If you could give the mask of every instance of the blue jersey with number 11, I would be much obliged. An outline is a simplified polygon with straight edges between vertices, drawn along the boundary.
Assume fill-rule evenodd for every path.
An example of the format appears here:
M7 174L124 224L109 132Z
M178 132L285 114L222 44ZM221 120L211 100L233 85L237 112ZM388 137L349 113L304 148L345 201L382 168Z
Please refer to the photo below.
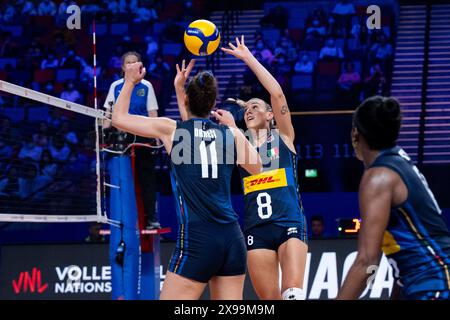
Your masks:
M171 169L172 187L177 204L176 208L180 225L191 222L204 221L223 223L229 223L237 221L238 217L231 206L230 184L232 172L236 162L234 136L228 127L216 124L207 119L191 119L183 122L178 122L173 141L171 153Z

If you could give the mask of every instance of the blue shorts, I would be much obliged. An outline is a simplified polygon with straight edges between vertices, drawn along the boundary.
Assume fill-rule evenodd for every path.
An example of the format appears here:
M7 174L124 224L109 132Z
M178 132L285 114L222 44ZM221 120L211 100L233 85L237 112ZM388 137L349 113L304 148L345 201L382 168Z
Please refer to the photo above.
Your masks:
M450 300L450 290L446 290L442 291L426 291L413 293L405 296L405 299L410 300Z
M214 276L226 276L243 275L246 271L246 251L244 239L242 232L238 223L222 224L210 222L192 222L179 227L177 243L169 265L169 270L174 273L199 282L206 283Z
M307 239L306 232L301 224L296 225L292 226L282 226L271 223L256 226L245 231L245 235L247 250L262 249L267 249L271 250L278 251L279 246L291 238L296 238L300 240L305 243L307 243Z

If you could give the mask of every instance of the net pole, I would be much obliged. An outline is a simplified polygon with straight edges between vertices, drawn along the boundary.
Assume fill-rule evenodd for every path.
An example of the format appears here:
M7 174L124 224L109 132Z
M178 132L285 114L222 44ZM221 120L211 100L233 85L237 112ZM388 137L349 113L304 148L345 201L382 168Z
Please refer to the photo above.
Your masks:
M101 199L102 199L101 194L101 187L100 164L100 147L99 124L99 120L97 117L95 120L95 132L96 140L95 144L96 160L96 176L97 184L96 193L97 215L99 217L99 221L102 216ZM94 96L94 109L98 111L97 86L97 80L96 57L96 30L95 19L93 19L92 28L92 35L93 57L93 74Z

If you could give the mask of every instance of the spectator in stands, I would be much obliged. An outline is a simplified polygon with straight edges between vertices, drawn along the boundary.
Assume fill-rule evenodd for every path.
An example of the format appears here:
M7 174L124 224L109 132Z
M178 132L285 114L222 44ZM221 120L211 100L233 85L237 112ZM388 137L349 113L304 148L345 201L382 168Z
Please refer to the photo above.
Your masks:
M330 61L342 59L344 58L344 55L342 49L336 45L334 38L331 38L327 39L326 44L321 50L319 55L319 59L322 60L326 60Z
M136 13L138 9L138 1L136 0L120 0L119 3L119 9L120 13Z
M34 1L27 0L29 1L25 1L21 11L21 15L26 17L27 16L36 16L37 14L37 10Z
M135 46L132 41L130 36L126 35L122 38L122 40L119 45L122 49L123 51L127 52L133 50L133 49Z
M25 136L24 142L19 154L19 159L24 160L39 161L41 157L41 155L43 148L39 146L33 141L33 137L29 135Z
M10 32L6 31L5 31L3 32L2 33L2 37L0 43L0 57L12 57L14 52L13 48L14 44L13 46L12 36Z
M340 0L335 6L332 12L336 18L336 22L337 28L341 30L344 34L345 35L347 35L350 30L350 24L351 18L356 12L355 8L353 4L347 0Z
M54 53L57 59L60 59L65 56L68 51L68 48L66 43L65 43L63 35L60 33L59 33L54 36L54 41L52 46L52 50ZM64 20L65 21L66 19L66 15Z
M294 70L296 73L300 73L311 74L314 72L314 63L311 59L309 54L307 53L302 54L304 55L299 56L299 58L296 64L295 65Z
M191 0L186 0L188 1L184 1L183 12L183 17L182 17L184 21L190 21L188 22L195 20L194 17L194 11L193 4ZM232 1L234 0L230 0Z
M58 11L57 14L59 18L65 17L66 18L67 16L67 12L66 14L67 9L70 4L69 1L62 0L64 1L61 1L58 7Z
M60 110L59 110L55 108L50 108L49 110L49 114L46 120L46 122L48 126L50 131L54 133L59 129L61 125L61 121L63 120Z
M0 9L0 22L8 24L9 23L13 22L14 19L16 15L16 10L13 4L7 4L4 6L5 7Z
M283 29L287 28L288 16L289 18L288 13L286 9L282 6L281 5L278 5L270 11L267 15L262 18L260 22L261 26L272 26L276 28Z
M39 178L43 184L49 183L49 182L53 181L57 171L58 166L57 165L53 160L51 153L48 149L44 149L42 152L40 161L39 162Z
M287 28L283 30L281 34L281 41L286 41L288 46L290 47L294 47L295 48L296 46L293 39L291 35L291 32L289 28Z
M347 62L345 70L340 76L338 80L338 91L340 99L343 104L350 104L354 107L359 101L359 87L361 80L360 74L354 70L354 64L351 62Z
M332 16L331 15L328 19L328 23L326 29L326 35L327 37L340 38L340 37L343 38L344 36L337 26L336 25L336 21L334 17Z
M157 53L159 49L158 43L153 36L147 36L145 39L147 46L147 48L146 53L148 58L151 59L156 56Z
M156 21L158 18L158 16L155 10L147 4L141 3L141 4L137 9L135 12L136 18L135 16L134 22L138 23L145 22L145 23L152 22Z
M323 216L319 215L316 215L311 218L311 234L310 239L323 239L328 237L328 236L325 232L324 220Z
M273 54L267 46L263 40L258 40L255 47L256 47L252 52L252 53L255 57L260 54L261 60L259 60L259 61L266 65L271 65L273 61L275 58Z
M368 37L368 32L365 18L356 16L352 18L352 19L350 35L349 36L354 39L358 39L357 46L354 47L359 47L363 45L366 45ZM351 49L355 49L353 48L348 48Z
M48 146L49 142L49 133L48 126L46 122L43 121L39 123L39 125L38 132L33 135L33 140L36 145L41 147L43 148Z
M1 119L0 132L0 139L2 139L6 143L10 145L18 141L20 141L20 133L18 129L12 127L10 119L6 118Z
M77 148L72 148L72 149L69 155L67 164L65 166L65 170L68 175L72 174L76 175L81 173L88 172L89 168L89 166L86 158L80 157L76 149Z
M43 16L55 16L57 13L57 8L54 2L49 0L43 0L45 1L41 1L38 7L38 15Z
M275 75L277 79L281 86L283 86L287 85L288 78L287 78L290 74L292 70L291 64L288 62L286 57L284 54L280 54L277 58L276 61L274 68L275 66Z
M47 94L50 95L55 96L57 95L55 89L53 81L50 81L46 83L42 91Z
M284 55L287 62L292 63L296 61L297 57L297 53L296 49L293 45L293 43L290 38L285 35L283 35L280 39L274 51L274 55L278 58L279 55Z
M87 134L83 139L82 145L79 152L79 158L87 163L89 163L93 161L95 165L95 155L96 157L95 150L95 138L93 137L89 137Z
M313 20L317 19L319 20L321 25L326 25L327 19L327 14L322 6L320 6L313 10L313 11L308 17L306 21L306 26L311 26Z
M149 70L152 74L162 79L166 79L169 75L170 71L170 66L164 61L162 56L158 54L154 62L150 65Z
M23 166L22 170L22 175L19 179L19 194L18 194L21 199L25 199L33 195L37 191L39 186L37 178L38 172L36 165L31 163L28 163Z
M113 0L109 1L105 1L107 4L107 11L114 15L120 12L120 5L118 0Z
M365 98L367 98L375 95L379 95L384 96L387 92L386 80L383 72L379 63L375 63L370 69L370 73L368 77L365 78L364 83L364 94Z
M18 135L15 140L7 140L4 135L0 135L0 139L2 147L0 147L1 153L0 157L3 161L0 161L0 177L5 174L10 165L20 162L19 158L19 154L22 147L22 137Z
M58 67L59 63L59 62L54 53L50 50L49 50L46 58L43 59L41 63L41 69L54 69Z
M118 47L115 47L115 51L111 57L109 61L109 67L112 68L119 70L121 69L121 61L122 49L120 46L116 46Z
M12 197L18 197L19 193L19 173L18 169L15 165L11 165L7 170L6 176L1 179L0 182L0 196L11 198Z
M41 48L37 42L36 39L32 39L28 45L27 46L28 50L25 56L25 64L30 68L35 69L39 69L40 67L40 63L42 59L42 53Z
M75 86L73 80L67 80L65 83L64 90L61 94L61 99L62 99L77 103L81 103L82 101L82 96L79 91L75 89Z
M314 18L313 22L312 20L312 25L307 28L306 33L307 35L311 37L318 38L322 37L326 34L326 30L324 24L323 26L318 18Z
M355 8L353 4L347 0L341 0L336 4L332 12L333 14L341 16L350 16L355 14L356 13Z
M63 57L61 61L61 68L71 68L76 69L79 71L82 65L82 59L77 55L76 55L74 50L69 50L67 53L66 57Z
M12 148L1 136L0 139L0 159L6 158L10 158L12 154ZM0 167L0 172L3 172L1 165Z
M70 149L65 142L65 137L61 135L58 135L53 138L51 143L49 149L54 160L60 162L66 162L68 159L69 155L71 151Z
M69 121L64 121L61 126L60 130L57 133L58 136L60 136L64 137L65 142L72 146L78 144L78 139L77 135L74 131L70 130L69 123Z
M370 59L371 57L371 61L377 61L382 63L382 65L386 65L384 64L391 59L393 54L393 50L392 46L388 43L387 38L383 33L379 37L379 43L375 43L371 48L369 54Z

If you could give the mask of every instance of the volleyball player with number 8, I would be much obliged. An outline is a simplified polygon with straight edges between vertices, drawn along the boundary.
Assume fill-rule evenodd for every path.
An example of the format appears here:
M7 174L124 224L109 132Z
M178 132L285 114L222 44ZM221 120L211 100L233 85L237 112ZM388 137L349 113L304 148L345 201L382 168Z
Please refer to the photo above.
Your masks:
M252 175L244 169L240 168L245 197L245 226L244 230L248 253L248 268L253 285L259 299L304 300L303 282L307 253L307 242L305 219L301 202L297 177L297 157L294 145L294 130L286 100L281 87L276 80L252 54L246 46L243 35L240 42L236 37L236 46L230 43L230 49L222 47L222 50L242 60L255 74L260 82L270 94L271 105L256 97L240 104L245 108L245 122L251 134L251 141L258 150L263 163L263 174ZM231 113L218 109L214 114L220 123L232 127L236 126ZM279 265L282 271L281 292L279 286ZM275 119L277 126L276 130L273 125Z

